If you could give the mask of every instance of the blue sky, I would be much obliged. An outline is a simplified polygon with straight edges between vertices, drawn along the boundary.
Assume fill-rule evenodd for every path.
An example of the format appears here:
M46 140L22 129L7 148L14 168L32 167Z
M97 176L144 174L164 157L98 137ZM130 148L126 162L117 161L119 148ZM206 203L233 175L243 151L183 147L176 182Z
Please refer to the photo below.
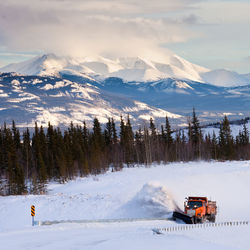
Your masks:
M242 73L250 73L250 0L174 0L157 0L153 1L143 0L29 0L9 0L0 2L0 65L21 61L42 53L53 53L74 56L87 56L100 54L114 56L135 56L152 55L152 58L157 58L167 53L166 48L192 62L211 69L224 68Z

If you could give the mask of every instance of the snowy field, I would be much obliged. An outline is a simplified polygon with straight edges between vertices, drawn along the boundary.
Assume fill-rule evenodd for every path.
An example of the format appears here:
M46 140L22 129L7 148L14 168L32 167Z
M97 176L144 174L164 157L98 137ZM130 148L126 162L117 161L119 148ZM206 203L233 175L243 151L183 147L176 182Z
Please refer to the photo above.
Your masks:
M221 227L197 228L186 231L182 231L167 233L161 235L153 234L152 228L159 228L176 226L176 222L159 220L153 221L83 223L65 223L46 226L31 226L30 205L36 205L36 221L73 220L85 220L131 218L168 218L176 205L182 208L184 199L188 196L205 196L217 201L218 207L217 222L243 220L250 221L250 160L238 162L204 162L176 163L165 165L156 165L149 168L141 167L124 169L119 172L109 172L100 176L77 179L64 184L51 183L48 187L49 191L47 195L37 195L0 197L0 250L7 250L41 249L52 250L56 249L65 250L75 250L79 249L94 250L100 249L104 250L111 249L128 250L168 249L172 250L179 249L250 249L250 225L227 227Z

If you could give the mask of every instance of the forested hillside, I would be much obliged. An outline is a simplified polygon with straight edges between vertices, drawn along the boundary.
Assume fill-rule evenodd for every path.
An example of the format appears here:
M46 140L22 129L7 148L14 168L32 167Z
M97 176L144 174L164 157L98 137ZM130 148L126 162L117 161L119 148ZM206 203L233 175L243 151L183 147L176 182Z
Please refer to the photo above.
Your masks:
M156 130L156 125L151 118L148 126L140 127L137 131L133 131L129 116L125 118L121 117L119 129L115 125L114 120L110 118L103 129L97 118L93 119L93 126L90 130L84 122L82 126L71 124L64 132L58 127L54 127L49 123L47 128L39 127L35 124L33 135L28 128L21 134L13 121L12 127L5 124L0 128L0 194L5 195L32 193L46 193L46 183L51 180L63 182L78 176L96 175L111 169L115 171L121 170L124 166L132 167L136 164L142 164L149 165L154 162L165 162L203 160L250 160L249 132L245 124L235 139L232 135L228 118L225 116L220 125L219 137L214 134L203 134L194 109L192 117L188 122L189 126L185 129L173 131L167 117L164 125L162 125L160 131Z

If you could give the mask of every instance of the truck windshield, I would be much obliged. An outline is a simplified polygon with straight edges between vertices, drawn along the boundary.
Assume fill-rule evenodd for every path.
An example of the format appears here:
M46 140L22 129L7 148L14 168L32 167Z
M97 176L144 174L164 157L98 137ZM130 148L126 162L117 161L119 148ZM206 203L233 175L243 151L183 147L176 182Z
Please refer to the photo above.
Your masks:
M202 202L200 201L189 201L188 204L189 208L193 209L194 208L201 207L202 206Z

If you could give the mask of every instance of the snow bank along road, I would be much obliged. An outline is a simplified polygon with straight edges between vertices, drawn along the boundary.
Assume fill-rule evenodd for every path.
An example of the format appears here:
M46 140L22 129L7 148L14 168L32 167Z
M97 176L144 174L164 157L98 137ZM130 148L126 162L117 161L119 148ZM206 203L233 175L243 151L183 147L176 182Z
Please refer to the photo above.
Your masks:
M49 191L47 195L39 195L0 197L0 237L1 249L11 249L15 250L30 249L89 249L93 250L100 249L130 249L142 250L153 249L221 249L250 249L250 226L246 225L227 227L217 227L195 228L191 230L175 231L161 235L153 234L152 228L163 228L176 226L175 222L167 221L140 221L119 223L115 222L109 223L87 223L79 224L69 223L47 226L31 227L30 205L36 205L36 220L44 221L53 220L86 220L132 218L168 218L176 205L182 208L185 197L190 195L205 196L218 202L219 211L216 222L231 221L250 221L250 201L249 197L250 185L250 161L242 161L240 162L205 162L175 163L167 165L156 165L149 168L142 167L125 169L120 172L110 172L100 176L76 179L65 184L50 183L48 187Z

